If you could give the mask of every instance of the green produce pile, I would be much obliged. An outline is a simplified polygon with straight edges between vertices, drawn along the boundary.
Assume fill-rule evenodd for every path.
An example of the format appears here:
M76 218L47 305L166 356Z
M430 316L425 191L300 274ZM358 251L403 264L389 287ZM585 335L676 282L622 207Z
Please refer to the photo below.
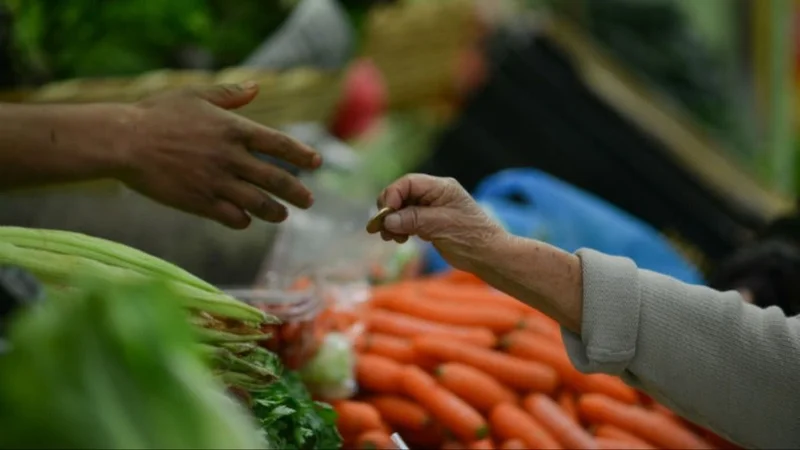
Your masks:
M13 41L18 51L18 60L23 72L36 74L36 78L55 79L78 77L133 75L146 71L175 66L177 53L188 47L204 49L213 57L215 68L238 64L283 22L296 2L292 0L238 0L231 2L216 0L178 0L149 2L77 0L63 1L41 0L0 0L6 2L14 17Z
M330 405L313 401L300 379L299 375L293 372L286 372L281 379L274 383L265 391L254 395L252 409L273 448L314 449L335 449L341 447L342 440L335 426L336 414Z
M27 311L13 323L10 335L11 352L0 357L0 416L4 431L0 435L0 448L266 448L254 422L243 407L224 394L224 389L207 368L185 316L172 299L171 291L162 286L107 286L84 290L57 300L46 301L41 307Z
M14 60L21 79L26 82L81 77L125 76L165 68L183 68L178 54L188 49L201 51L211 57L211 69L237 65L283 24L300 0L237 0L233 2L218 0L178 0L150 2L78 0L63 1L43 0L0 0L14 14L13 30ZM357 30L362 30L368 9L380 0L340 0Z
M120 244L62 231L0 227L0 264L22 267L36 275L49 293L43 306L26 311L12 325L10 354L0 357L0 416L18 432L0 435L0 442L22 447L97 448L338 448L342 442L335 428L335 415L328 405L313 402L295 374L284 373L277 357L259 345L276 319L232 298L190 274L166 262ZM251 418L229 406L231 396L224 395L226 385L251 407ZM256 424L263 430L257 440L246 430ZM226 418L215 426L201 423L217 421L213 408ZM13 422L1 414L14 414ZM41 430L44 423L53 430Z

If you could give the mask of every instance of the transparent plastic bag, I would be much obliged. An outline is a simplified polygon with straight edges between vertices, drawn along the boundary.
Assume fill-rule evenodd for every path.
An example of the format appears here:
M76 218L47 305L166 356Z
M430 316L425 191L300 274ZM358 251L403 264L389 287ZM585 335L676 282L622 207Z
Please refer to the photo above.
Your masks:
M260 309L280 319L282 323L275 325L265 325L264 331L271 334L271 338L261 344L278 355L286 367L293 369L299 369L308 363L316 354L324 338L323 313L325 306L317 286L312 282L305 282L307 278L297 283L285 284L274 282L276 278L272 277L273 283L258 288L224 289L231 296Z

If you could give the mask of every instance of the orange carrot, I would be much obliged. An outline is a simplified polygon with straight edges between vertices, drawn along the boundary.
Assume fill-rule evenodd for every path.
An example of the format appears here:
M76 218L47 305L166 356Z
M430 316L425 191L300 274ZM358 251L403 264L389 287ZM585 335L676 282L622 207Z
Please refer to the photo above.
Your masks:
M424 429L419 431L411 430L406 430L402 428L395 429L412 449L417 448L427 449L440 447L445 440L445 433L441 424L434 423Z
M576 449L596 449L597 447L592 436L571 419L564 410L559 407L559 405L550 398L542 394L532 394L524 399L523 404L526 411L532 415L535 420L539 423L565 448Z
M418 287L414 284L410 282L404 282L377 286L372 288L369 303L371 306L384 307L385 304L394 302L396 300L402 301L406 298L417 295Z
M729 450L738 450L742 448L713 432L709 430L705 430L703 433L703 437L714 447L718 449Z
M469 442L485 438L488 434L488 427L481 415L465 402L456 396L439 386L433 378L416 366L406 366L403 370L402 383L405 393L430 412L432 416L450 430L462 441Z
M624 441L640 448L653 448L653 446L644 440L626 431L614 426L606 424L600 424L595 429L595 434L596 438L605 438L618 441Z
M430 414L417 404L407 399L397 396L384 395L368 398L367 402L375 407L378 411L383 419L390 425L394 427L402 428L413 431L418 431L424 429L430 424L431 420Z
M353 348L356 352L361 353L359 352L364 352L368 344L367 340L368 334L366 333L359 333L355 338L353 342Z
M627 441L610 438L599 437L595 439L598 448L602 450L652 450L656 448L649 446L643 446L632 443Z
M571 391L567 390L562 390L558 398L558 402L561 407L570 418L576 423L581 424L577 409L575 397Z
M500 447L501 450L524 450L529 449L522 440L518 439L510 439L503 442Z
M401 337L413 337L419 335L437 335L451 338L477 346L486 347L493 347L496 343L496 339L491 330L479 327L460 327L438 323L403 314L382 310L372 310L365 313L366 326L369 331L384 333Z
M371 430L363 433L356 439L356 445L358 449L373 450L395 449L396 447L391 440L389 434L382 430Z
M558 376L551 368L536 362L527 361L487 349L466 345L461 342L436 336L423 336L414 339L413 343L415 351L449 362L459 362L477 368L513 389L544 392L550 393L554 391L558 384Z
M529 448L544 449L557 449L561 448L557 441L534 419L523 410L511 404L505 403L497 406L493 409L490 415L490 422L494 433L503 440L518 439L524 442Z
M481 279L471 273L454 269L452 269L441 274L431 277L431 280L441 281L447 284L458 285L475 285L480 286L485 284Z
M468 448L472 450L493 450L494 446L491 440L487 438L482 440L476 441L469 444Z
M527 313L522 319L519 325L520 329L545 337L559 344L562 342L561 329L557 323L548 317Z
M639 403L646 407L650 407L655 401L647 394L643 392L639 391L636 392L639 394Z
M461 450L465 449L465 446L459 442L454 440L448 440L444 442L440 448L442 450Z
M392 311L439 323L465 327L484 327L496 332L508 332L518 327L523 317L522 313L505 309L496 308L492 306L456 305L447 302L443 303L419 296L411 296L404 298L397 297L389 298L380 306Z
M712 448L707 442L664 416L642 408L625 404L601 394L586 394L579 399L578 406L581 416L590 423L597 424L605 423L616 426L648 441L659 447L674 449L705 449Z
M468 306L488 307L507 310L512 312L521 313L526 313L533 308L516 299L501 292L493 290L487 286L454 286L450 284L438 283L429 283L419 287L419 292L423 297L446 303Z
M676 424L683 425L683 419L681 418L671 410L665 406L657 402L653 402L650 406L651 410L675 422Z
M489 375L473 367L459 363L446 363L439 366L435 372L437 379L442 386L462 399L481 412L489 412L496 404L507 402L516 403L517 399L515 394Z
M551 341L533 333L522 331L516 331L506 335L502 341L502 345L509 354L528 360L542 363L554 368L565 384L581 392L594 393L601 393L623 402L633 404L638 401L638 396L635 390L624 384L620 379L604 374L587 375L579 372L572 364L563 346L557 346Z
M331 404L337 413L337 427L341 434L346 435L359 435L366 431L383 429L380 416L377 410L372 406L366 403L354 401L338 401Z
M370 333L363 336L363 343L360 350L366 353L380 355L394 360L400 363L407 364L415 363L415 353L412 345L409 340L386 334L376 333Z
M362 354L357 357L355 368L356 379L361 387L367 390L379 393L397 393L400 389L400 379L403 366L396 362L388 358L382 356L366 354Z

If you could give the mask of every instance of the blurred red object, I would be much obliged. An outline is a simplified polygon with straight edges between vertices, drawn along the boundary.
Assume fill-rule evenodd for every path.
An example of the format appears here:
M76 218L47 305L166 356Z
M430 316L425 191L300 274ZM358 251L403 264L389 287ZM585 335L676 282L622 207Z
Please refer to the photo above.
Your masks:
M377 123L385 111L387 102L387 90L380 70L369 60L362 59L355 62L348 71L344 81L344 92L337 109L331 129L332 134L338 138L344 140L356 138L364 133Z
M489 71L485 55L482 50L476 46L468 49L463 52L458 60L458 65L456 71L456 89L460 96L465 97L482 86L488 78Z

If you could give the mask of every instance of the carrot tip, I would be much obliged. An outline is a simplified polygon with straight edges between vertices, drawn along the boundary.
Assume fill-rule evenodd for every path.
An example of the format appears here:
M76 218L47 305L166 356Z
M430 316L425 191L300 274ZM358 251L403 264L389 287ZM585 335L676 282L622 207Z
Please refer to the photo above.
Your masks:
M497 342L497 348L503 350L508 349L511 345L511 340L510 336L506 335L501 337L500 337Z

